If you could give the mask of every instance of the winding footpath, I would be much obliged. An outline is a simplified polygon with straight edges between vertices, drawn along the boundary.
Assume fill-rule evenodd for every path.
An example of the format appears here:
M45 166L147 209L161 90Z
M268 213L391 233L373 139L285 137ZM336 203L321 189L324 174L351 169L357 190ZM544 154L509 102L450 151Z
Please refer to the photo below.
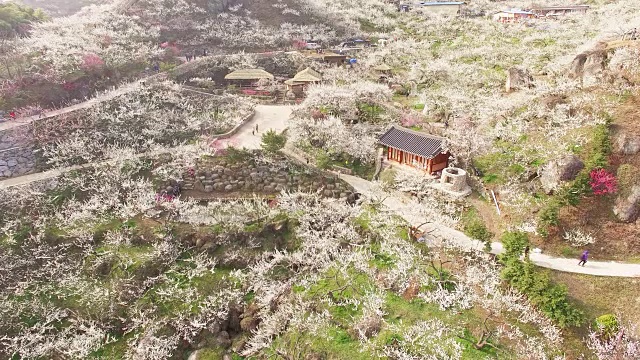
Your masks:
M273 130L277 132L281 132L286 128L288 119L292 111L292 107L287 105L257 105L252 119L244 124L234 135L227 139L222 140L229 146L251 149L260 149L261 137L263 133L269 130ZM0 180L0 189L24 185L39 181L57 177L68 172L77 170L110 164L114 163L117 160L105 160L103 161L61 168ZM138 154L136 156L152 156L158 152L147 152ZM259 130L254 132L257 124Z
M149 78L145 78L145 79L128 83L112 90L113 91L108 91L86 101L63 108L51 111L43 112L42 116L36 115L17 118L17 119L0 123L0 132L29 124L35 121L41 120L76 111L81 109L85 109L102 102L110 100L118 96L129 92L136 88L144 80L149 80Z
M240 127L236 133L224 141L229 145L251 149L260 149L261 135L268 130L272 129L278 132L283 131L287 126L287 122L292 110L292 106L278 105L257 105L252 119ZM533 263L541 267L565 272L599 276L630 277L640 277L640 264L612 262L589 261L584 268L577 265L578 259L568 258L560 258L538 253L531 253L530 258ZM104 161L96 163L57 169L7 179L0 181L0 189L23 185L59 176L67 172L84 168L106 164L112 161ZM420 216L411 203L409 197L404 194L388 194L382 203L414 226L418 226L424 222L424 218ZM483 249L483 244L479 241L471 239L461 232L438 224L427 224L420 229L429 232L437 237L445 238L463 248L472 249ZM137 83L131 83L111 92L79 104L46 114L49 117L89 107L96 103L107 100L131 90ZM372 183L364 179L348 175L342 174L339 176L356 190L366 196L372 196ZM15 122L0 124L0 131L37 120L37 116L18 120L22 123ZM493 242L491 253L498 254L504 250L500 242ZM295 157L299 160L305 161L295 154L289 152L285 150L285 154ZM258 131L254 132L257 124ZM145 153L139 156L149 155Z
M549 255L531 252L529 257L532 262L541 267L565 272L599 276L630 277L640 277L640 264L598 261L588 261L585 267L577 266L579 259L554 257ZM406 195L389 193L382 203L414 226L418 226L424 222L424 218L417 216L417 212ZM437 237L445 238L463 248L483 250L483 242L471 239L461 232L438 224L429 224L422 227L421 230L430 232ZM356 190L366 196L370 196L372 183L361 178L343 174L339 176ZM493 242L491 253L498 254L504 251L501 242Z

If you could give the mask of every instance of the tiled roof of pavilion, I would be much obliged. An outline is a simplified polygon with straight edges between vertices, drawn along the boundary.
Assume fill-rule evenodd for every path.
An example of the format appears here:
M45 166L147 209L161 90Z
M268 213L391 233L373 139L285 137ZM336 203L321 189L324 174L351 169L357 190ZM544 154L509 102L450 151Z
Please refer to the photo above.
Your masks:
M394 125L380 138L379 142L380 144L398 149L427 158L433 158L442 152L442 147L445 139L443 138L415 131L399 126Z

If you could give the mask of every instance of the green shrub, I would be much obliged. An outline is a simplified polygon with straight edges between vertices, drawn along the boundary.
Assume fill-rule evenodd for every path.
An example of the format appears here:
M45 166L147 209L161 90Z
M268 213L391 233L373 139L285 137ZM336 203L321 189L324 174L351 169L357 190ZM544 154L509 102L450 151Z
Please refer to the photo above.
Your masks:
M605 314L595 319L594 323L594 327L599 330L603 337L607 338L611 338L613 336L618 332L619 328L619 324L618 320L615 315L609 314Z
M632 165L628 164L623 164L618 168L616 176L618 180L618 186L621 196L628 196L633 186L640 184L640 177L637 175L639 170L638 168Z
M547 316L561 327L574 326L580 326L584 321L584 314L570 304L567 298L567 290L565 286L552 283L547 273L539 271L533 263L520 261L516 258L507 258L502 274L503 278L513 287L526 295L531 303L538 308Z
M379 119L380 115L384 113L385 109L379 105L375 104L362 103L358 103L357 106L358 110L358 114L359 120L364 121L371 122Z
M247 161L252 158L251 154L246 148L240 149L230 146L225 149L226 151L226 157L233 162L243 162Z
M167 72L173 70L176 66L176 64L172 63L161 62L159 65L160 65L160 71L165 72Z
M316 157L316 165L321 169L328 169L331 165L332 160L328 154L324 152L320 152Z
M597 125L592 135L592 139L588 148L588 154L586 162L586 170L590 171L595 168L600 168L604 167L608 164L607 157L611 154L612 146L610 127L609 123Z
M486 226L484 222L475 209L467 210L461 217L463 227L463 231L465 234L473 239L481 241L485 243L485 250L490 251L491 247L490 242L494 235Z
M282 149L285 146L287 139L285 135L276 133L274 130L269 130L263 134L261 140L262 140L261 145L262 150L268 153L275 153Z
M529 244L529 240L527 234L523 232L507 232L502 235L501 240L505 251L502 256L503 259L510 259L512 258L517 259L523 254L524 250Z
M551 226L557 226L559 223L559 212L562 205L558 200L552 199L539 213L538 226L537 230L540 235L544 237L548 236L548 231Z
M381 172L379 176L380 181L388 185L391 185L395 183L395 178L397 174L396 170L392 169L387 169Z
M570 304L567 298L567 290L565 286L555 284L551 281L547 272L539 271L534 264L529 261L522 262L518 259L529 242L527 234L520 232L507 232L501 238L505 250L500 259L505 266L502 272L502 277L513 287L526 295L531 303L537 307L552 320L562 327L581 325L584 320L584 314Z

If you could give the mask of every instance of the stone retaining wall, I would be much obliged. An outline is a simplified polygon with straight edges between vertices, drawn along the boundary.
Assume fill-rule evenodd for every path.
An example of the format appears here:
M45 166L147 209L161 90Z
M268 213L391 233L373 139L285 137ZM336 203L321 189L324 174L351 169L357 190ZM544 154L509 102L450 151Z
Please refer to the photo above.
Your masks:
M283 190L314 192L321 190L323 196L338 198L344 198L349 196L354 192L349 185L333 176L328 176L302 168L286 162L287 166L279 166L275 167L255 164L250 160L238 162L229 161L224 158L214 158L200 164L192 175L186 173L183 188L188 196L190 190L221 195L240 192L247 193L276 194Z
M35 171L36 161L32 146L27 137L23 136L22 132L25 128L21 127L5 131L0 133L0 179L23 175Z

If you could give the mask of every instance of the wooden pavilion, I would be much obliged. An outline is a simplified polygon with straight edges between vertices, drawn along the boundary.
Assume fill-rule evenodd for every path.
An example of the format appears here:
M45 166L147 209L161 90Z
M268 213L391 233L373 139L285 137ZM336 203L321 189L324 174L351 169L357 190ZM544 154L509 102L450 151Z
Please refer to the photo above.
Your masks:
M443 151L444 138L411 130L403 127L394 125L380 138L379 143L386 148L386 157L387 161L403 164L424 171L430 175L447 167L450 154Z
M375 67L374 66L374 70L380 73L385 75L389 75L391 73L392 69L389 65L383 63Z
M309 84L316 84L322 82L323 78L320 73L308 67L307 68L297 73L293 78L285 81L286 88L297 96L302 96L304 92Z
M392 74L392 72L391 74L392 68L388 65L383 63L373 68L378 74L378 81L383 82L388 82L389 78Z
M259 80L264 79L273 80L275 76L266 71L261 69L240 69L230 73L225 76L225 78L229 83L238 85L241 87L256 87Z

